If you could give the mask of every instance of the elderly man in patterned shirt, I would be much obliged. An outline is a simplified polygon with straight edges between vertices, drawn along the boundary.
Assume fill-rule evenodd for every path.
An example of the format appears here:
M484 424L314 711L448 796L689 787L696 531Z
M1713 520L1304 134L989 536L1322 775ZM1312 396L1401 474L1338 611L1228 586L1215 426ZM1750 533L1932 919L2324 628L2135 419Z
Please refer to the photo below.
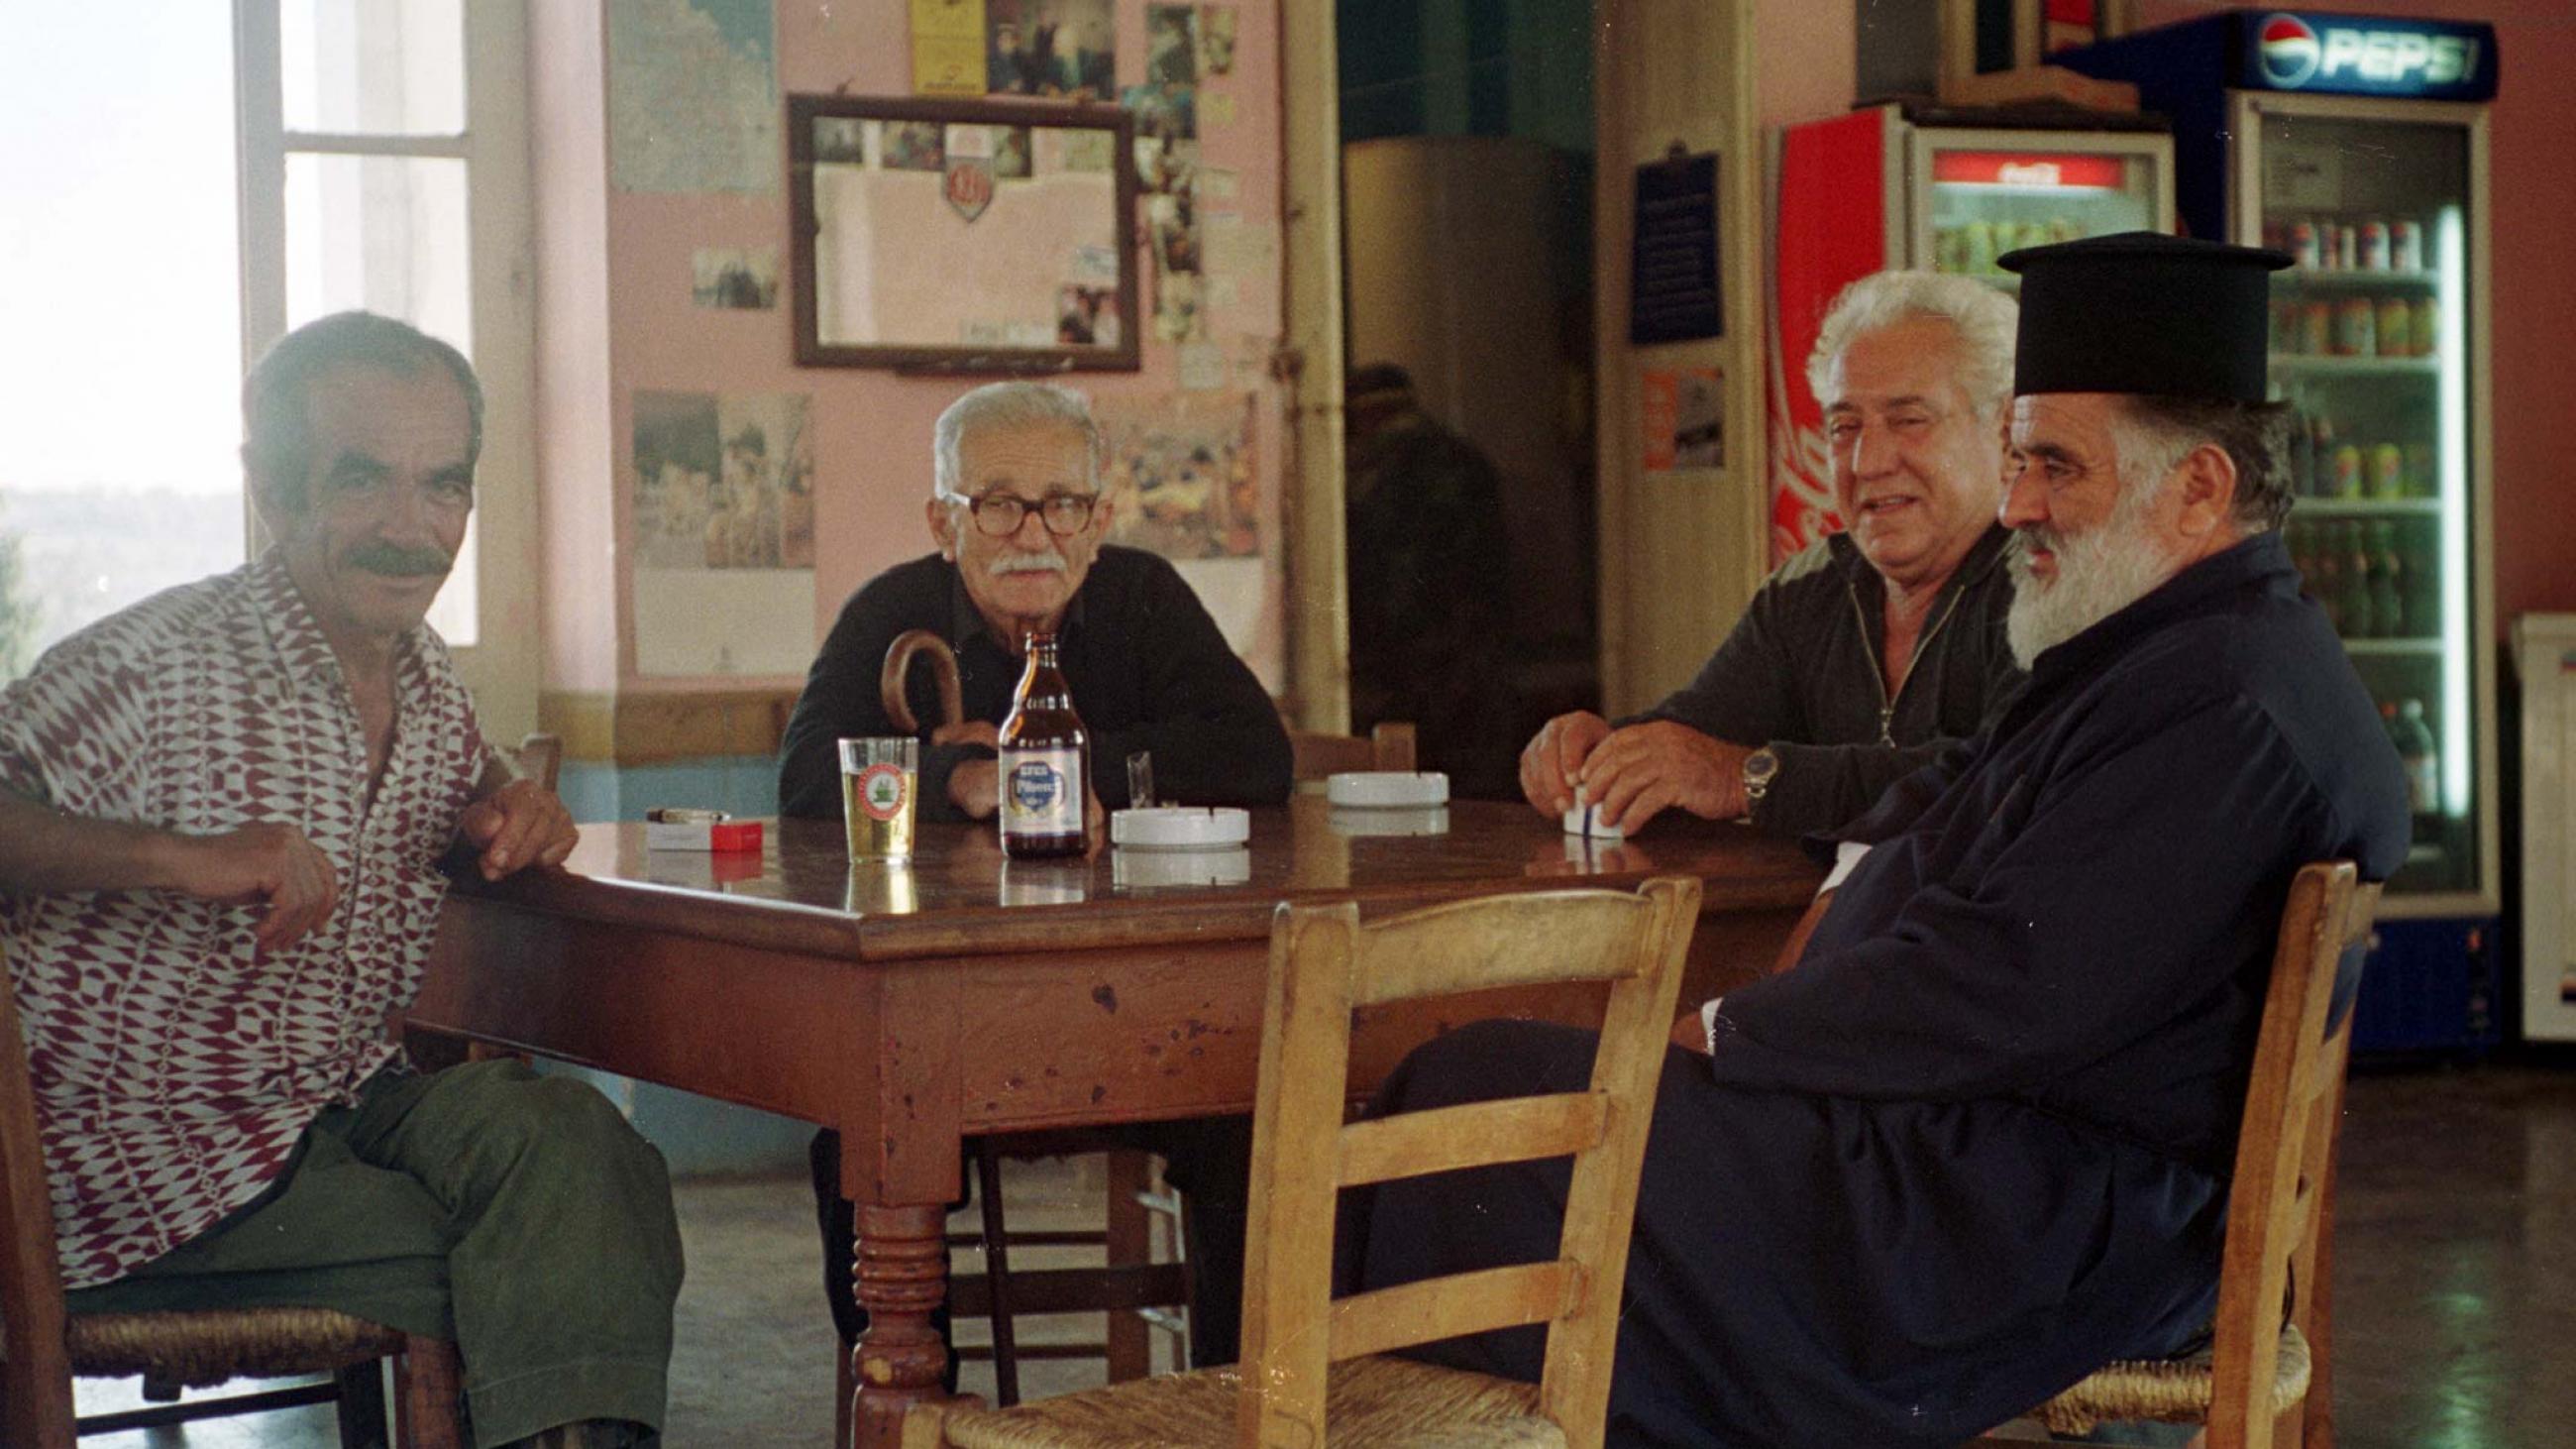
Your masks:
M75 1312L257 1304L322 1306L459 1343L475 1444L623 1445L657 1438L682 1260L661 1158L590 1087L498 1061L417 1076L384 1033L384 1017L416 992L446 886L440 859L457 846L487 878L564 859L576 832L553 794L501 767L425 611L450 568L473 502L482 395L463 356L401 322L346 312L298 329L256 366L245 388L247 480L277 543L244 569L165 592L73 635L0 696L0 919L25 1025L67 1287Z

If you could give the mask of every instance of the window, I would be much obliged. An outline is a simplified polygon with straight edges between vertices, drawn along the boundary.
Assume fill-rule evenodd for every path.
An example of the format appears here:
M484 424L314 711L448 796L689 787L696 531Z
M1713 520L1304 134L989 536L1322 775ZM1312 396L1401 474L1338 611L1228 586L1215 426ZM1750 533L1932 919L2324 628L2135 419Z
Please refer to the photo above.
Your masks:
M535 641L533 461L528 416L532 326L523 270L530 244L524 73L525 15L517 0L235 0L244 365L295 325L354 306L405 319L461 348L481 374L488 402L474 526L429 619L452 646L496 733L532 726L539 664Z

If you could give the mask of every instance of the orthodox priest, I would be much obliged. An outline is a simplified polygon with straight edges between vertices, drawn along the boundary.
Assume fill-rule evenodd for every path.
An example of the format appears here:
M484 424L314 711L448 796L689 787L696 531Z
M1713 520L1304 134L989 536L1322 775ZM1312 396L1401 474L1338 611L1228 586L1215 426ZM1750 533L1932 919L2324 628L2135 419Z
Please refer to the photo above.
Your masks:
M2215 1308L2227 1185L2275 933L2294 871L2339 856L2382 880L2404 859L2409 825L2403 778L2369 698L2283 548L2285 410L2265 400L2266 286L2280 253L2136 233L2029 249L2003 259L2023 280L2003 522L2019 534L2008 636L2030 685L1982 734L1900 784L1840 836L1838 884L1794 966L1686 1018L1662 1077L1629 1259L1608 1439L1623 1445L1951 1445L2023 1413L2111 1357L2165 1355L2189 1344ZM1562 1161L1386 1184L1354 1209L1342 1261L1367 1286L1555 1254L1566 1176ZM1426 1045L1388 1083L1386 1107L1403 1110L1518 1092L1578 1090L1588 1078L1591 1038L1558 1028L1491 1022ZM1432 1345L1421 1353L1457 1365L1535 1379L1542 1340L1527 1329Z

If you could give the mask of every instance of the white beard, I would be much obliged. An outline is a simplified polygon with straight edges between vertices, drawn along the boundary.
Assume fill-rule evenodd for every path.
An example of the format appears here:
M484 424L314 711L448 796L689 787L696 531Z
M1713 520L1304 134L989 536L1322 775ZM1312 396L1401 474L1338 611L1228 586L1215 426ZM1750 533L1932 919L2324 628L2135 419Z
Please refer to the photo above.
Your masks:
M2053 554L2057 572L2053 582L2035 578L2025 554L2017 550L2009 558L2017 589L2007 619L2007 640L2016 662L2026 673L2041 653L2073 638L2157 588L2178 572L2176 563L2157 548L2146 526L2155 488L2127 489L2110 517L2096 527L2071 534L2042 525L2023 529L2024 536Z

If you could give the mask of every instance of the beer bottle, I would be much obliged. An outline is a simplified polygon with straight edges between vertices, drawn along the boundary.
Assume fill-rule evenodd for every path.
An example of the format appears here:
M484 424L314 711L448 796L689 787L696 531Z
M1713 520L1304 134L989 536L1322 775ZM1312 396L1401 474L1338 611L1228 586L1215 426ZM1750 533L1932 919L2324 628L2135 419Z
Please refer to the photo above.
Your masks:
M1002 848L1009 859L1033 859L1081 855L1087 847L1085 812L1088 739L1058 662L1056 641L1051 634L1035 633L1028 637L1025 665L1011 709L999 731L999 797L997 813Z

